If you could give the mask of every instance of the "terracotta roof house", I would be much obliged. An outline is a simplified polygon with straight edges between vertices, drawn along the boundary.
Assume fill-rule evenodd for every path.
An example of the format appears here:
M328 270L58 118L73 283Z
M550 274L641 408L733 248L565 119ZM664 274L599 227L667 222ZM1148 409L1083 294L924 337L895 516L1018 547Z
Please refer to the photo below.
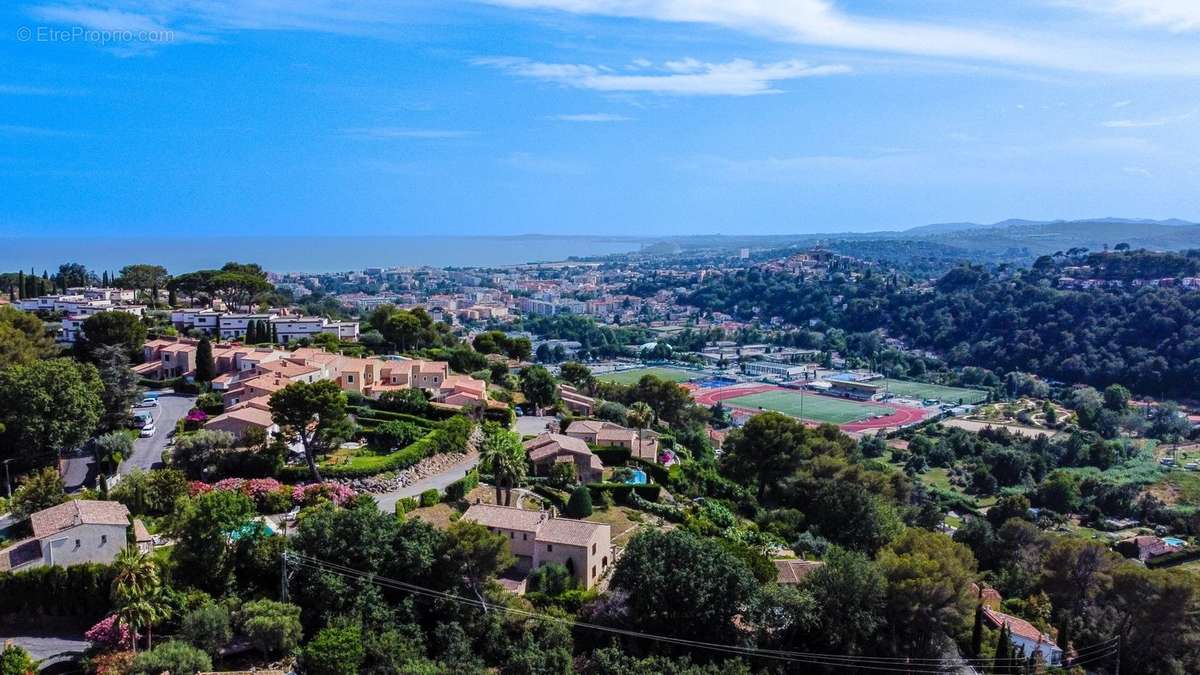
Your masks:
M517 558L516 571L525 573L549 563L563 564L573 575L581 588L591 589L612 563L611 528L606 524L555 517L547 512L523 510L519 508L475 503L464 513L463 518L480 524L508 538L512 552ZM520 591L523 585L515 588Z
M563 403L573 414L585 416L589 416L593 414L595 407L595 399L582 394L573 386L564 383L559 385L559 396Z
M32 514L29 519L32 536L15 543L0 551L0 570L21 569L41 565L55 565L66 566L88 562L110 563L126 545L128 533L131 527L138 533L137 525L131 523L128 509L118 502L94 500L72 500ZM149 538L143 525L141 531Z
M1061 663L1063 651L1055 643L1054 638L1048 634L1044 633L1031 623L1018 617L1000 612L986 606L982 609L985 622L991 627L997 629L1007 624L1011 634L1011 641L1013 645L1024 650L1026 657L1039 652L1043 661L1051 666Z
M593 445L611 447L619 447L629 449L632 456L653 462L657 462L659 434L651 430L642 430L639 435L638 430L627 428L611 422L596 420L579 420L571 423L564 433Z
M602 479L603 465L598 457L590 449L584 441L567 435L551 433L545 433L524 442L524 446L534 467L535 475L548 475L551 467L556 463L564 462L573 463L576 469L576 475L581 482L594 482Z
M799 584L804 577L822 565L822 561L811 561L800 559L776 559L772 561L777 570L777 583L782 584Z
M1182 546L1172 545L1158 536L1144 535L1122 540L1116 544L1117 551L1124 555L1144 562L1160 556L1166 555L1180 550Z
M204 428L209 430L226 431L232 434L236 438L242 438L250 429L255 428L263 430L268 436L278 432L278 427L273 421L269 406L265 410L257 398L241 404L236 408L212 418L205 423Z

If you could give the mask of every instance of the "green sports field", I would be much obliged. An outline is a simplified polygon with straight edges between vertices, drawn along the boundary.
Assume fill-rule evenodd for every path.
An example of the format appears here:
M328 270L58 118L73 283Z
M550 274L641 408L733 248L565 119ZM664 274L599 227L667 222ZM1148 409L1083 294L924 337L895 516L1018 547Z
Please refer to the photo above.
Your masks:
M777 390L757 393L728 399L730 405L746 408L778 411L787 415L812 421L845 424L881 415L894 413L894 409L883 406L813 395L804 395L801 406L801 393L794 391L781 391Z
M886 388L892 394L909 398L924 399L935 399L945 403L957 404L960 400L964 403L971 404L987 401L987 392L973 389L945 386L941 385L889 379L875 381L874 383Z
M633 385L646 375L654 375L661 379L682 383L698 377L702 377L703 373L674 368L660 367L643 367L623 371L599 374L595 377L599 380L624 385Z

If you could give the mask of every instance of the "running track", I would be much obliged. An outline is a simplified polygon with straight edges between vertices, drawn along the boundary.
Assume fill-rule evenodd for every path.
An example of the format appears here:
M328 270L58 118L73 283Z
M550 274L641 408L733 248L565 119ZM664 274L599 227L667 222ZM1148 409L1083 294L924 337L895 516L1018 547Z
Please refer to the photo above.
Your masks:
M924 409L897 405L888 402L885 407L893 408L895 412L887 416L839 425L842 430L856 432L889 427L899 427L916 423L925 418L928 412ZM693 398L698 404L709 407L720 401L770 391L797 391L782 387L764 384L749 386L736 386L707 389L689 384L682 385L691 392ZM729 406L751 412L759 411L731 404ZM808 396L819 396L819 394L807 393Z

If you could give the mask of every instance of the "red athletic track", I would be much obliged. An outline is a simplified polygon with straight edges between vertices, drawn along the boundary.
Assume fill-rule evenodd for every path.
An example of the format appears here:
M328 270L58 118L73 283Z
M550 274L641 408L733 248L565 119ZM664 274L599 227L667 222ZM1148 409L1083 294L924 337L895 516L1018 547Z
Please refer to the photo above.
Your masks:
M896 405L892 403L875 403L894 409L895 412L887 416L839 425L842 430L855 432L888 427L898 427L916 423L925 418L927 411L917 408ZM696 403L709 407L720 401L770 391L797 391L792 389L766 384L747 387L728 387L703 389L689 383L682 385L689 390ZM755 409L746 408L729 403L729 407L754 412L760 412ZM819 394L806 393L807 396L819 396Z

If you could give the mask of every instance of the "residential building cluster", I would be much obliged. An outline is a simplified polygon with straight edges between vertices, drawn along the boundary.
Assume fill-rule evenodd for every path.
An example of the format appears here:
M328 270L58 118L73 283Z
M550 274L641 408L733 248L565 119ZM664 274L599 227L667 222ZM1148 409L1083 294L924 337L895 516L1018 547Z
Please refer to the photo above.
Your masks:
M258 322L266 327L277 343L287 344L324 333L333 335L344 341L357 341L359 334L359 321L333 321L324 317L306 316L295 314L286 309L272 309L266 312L250 313L231 312L210 308L199 309L176 309L171 311L170 320L175 328L184 333L193 331L224 340L244 339L253 323Z
M486 383L468 376L451 373L446 362L396 357L378 357L360 358L330 353L318 348L306 347L291 351L270 347L247 346L234 343L216 343L211 346L217 375L210 385L223 396L226 412L207 421L206 428L228 431L240 436L252 427L271 433L275 431L270 412L269 399L271 394L295 382L335 381L342 390L369 398L377 398L390 390L421 389L428 394L433 404L458 409L470 406L489 405ZM199 340L190 338L161 338L146 342L143 349L144 362L133 368L137 374L150 379L189 378L195 375Z

